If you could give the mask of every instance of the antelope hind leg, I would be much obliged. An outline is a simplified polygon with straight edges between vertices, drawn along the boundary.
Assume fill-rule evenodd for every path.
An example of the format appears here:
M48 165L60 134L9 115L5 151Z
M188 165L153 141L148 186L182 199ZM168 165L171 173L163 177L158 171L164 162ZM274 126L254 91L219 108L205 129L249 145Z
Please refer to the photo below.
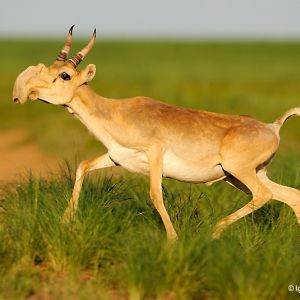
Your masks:
M242 170L238 172L229 172L246 186L250 190L252 194L252 200L243 207L226 217L220 220L215 227L213 233L213 239L218 239L226 227L236 221L252 212L253 212L261 207L268 201L272 198L272 193L259 179L256 174L255 170Z
M272 191L273 195L273 199L276 200L280 201L286 204L292 208L296 216L299 226L300 224L300 191L297 189L281 185L272 181L267 177L266 172L265 170L261 170L258 172L258 176L265 186L269 188Z

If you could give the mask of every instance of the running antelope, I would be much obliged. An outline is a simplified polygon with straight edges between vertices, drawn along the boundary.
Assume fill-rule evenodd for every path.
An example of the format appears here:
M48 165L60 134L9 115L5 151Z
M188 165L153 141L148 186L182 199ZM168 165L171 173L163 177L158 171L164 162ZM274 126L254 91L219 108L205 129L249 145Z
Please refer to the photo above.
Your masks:
M64 222L68 222L73 216L78 206L78 201L84 177L89 171L110 167L121 166L130 171L150 175L150 196L164 224L169 241L177 240L177 236L163 202L162 189L162 177L172 178L183 182L211 184L221 179L247 193L252 194L252 200L243 207L218 222L214 229L213 237L218 238L224 229L230 224L258 209L271 199L279 200L291 206L300 224L300 190L278 184L270 180L266 174L266 167L278 149L280 139L279 131L286 119L293 115L300 115L300 107L291 109L273 123L266 124L247 116L221 114L184 108L162 103L146 97L137 97L119 100L106 98L95 93L87 83L92 80L96 72L96 66L90 63L83 71L76 68L91 50L96 40L96 29L87 45L69 60L68 56L72 43L72 26L69 32L64 46L51 66L47 67L43 64L29 67L17 77L13 91L13 101L19 103L24 103L29 99L34 100L39 99L45 102L66 107L68 111L80 120L107 148L107 153L99 157L81 162L76 172L76 178L73 193L63 217Z

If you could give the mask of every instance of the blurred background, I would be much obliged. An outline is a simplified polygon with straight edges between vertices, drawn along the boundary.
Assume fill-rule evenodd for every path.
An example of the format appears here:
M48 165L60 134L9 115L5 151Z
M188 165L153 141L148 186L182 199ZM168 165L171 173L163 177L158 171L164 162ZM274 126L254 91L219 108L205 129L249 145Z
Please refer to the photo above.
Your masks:
M299 105L300 93L300 2L296 0L256 0L252 1L230 0L145 1L137 0L118 1L114 0L76 2L55 0L49 1L28 0L24 1L11 0L1 4L0 19L0 181L5 182L14 180L31 169L34 174L43 176L58 169L65 159L72 162L99 155L105 151L102 145L76 120L64 109L35 101L20 105L13 104L11 97L14 81L18 74L28 66L40 63L51 64L64 43L68 28L75 23L73 53L77 52L89 39L93 29L98 28L97 44L79 68L94 62L97 66L97 73L91 85L98 93L106 97L121 98L143 95L166 102L187 107L226 113L251 115L265 122L272 122L288 108ZM300 120L292 117L281 131L282 141L276 162L283 172L289 172L290 167L299 170L300 134Z

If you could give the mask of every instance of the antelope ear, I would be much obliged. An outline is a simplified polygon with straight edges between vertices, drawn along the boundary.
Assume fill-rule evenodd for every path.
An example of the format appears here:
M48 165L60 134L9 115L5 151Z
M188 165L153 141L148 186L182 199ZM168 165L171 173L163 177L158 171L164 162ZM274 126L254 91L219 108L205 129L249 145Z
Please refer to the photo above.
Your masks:
M89 64L85 69L81 71L81 76L83 84L84 82L88 82L92 80L94 77L96 73L96 66L93 64Z

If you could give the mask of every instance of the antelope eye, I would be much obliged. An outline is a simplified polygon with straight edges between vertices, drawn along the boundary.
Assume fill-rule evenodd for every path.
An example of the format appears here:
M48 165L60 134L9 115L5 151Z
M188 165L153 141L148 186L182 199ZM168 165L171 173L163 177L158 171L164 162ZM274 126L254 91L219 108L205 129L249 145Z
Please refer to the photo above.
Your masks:
M64 80L70 80L71 79L70 75L65 72L64 72L60 74L60 77Z

